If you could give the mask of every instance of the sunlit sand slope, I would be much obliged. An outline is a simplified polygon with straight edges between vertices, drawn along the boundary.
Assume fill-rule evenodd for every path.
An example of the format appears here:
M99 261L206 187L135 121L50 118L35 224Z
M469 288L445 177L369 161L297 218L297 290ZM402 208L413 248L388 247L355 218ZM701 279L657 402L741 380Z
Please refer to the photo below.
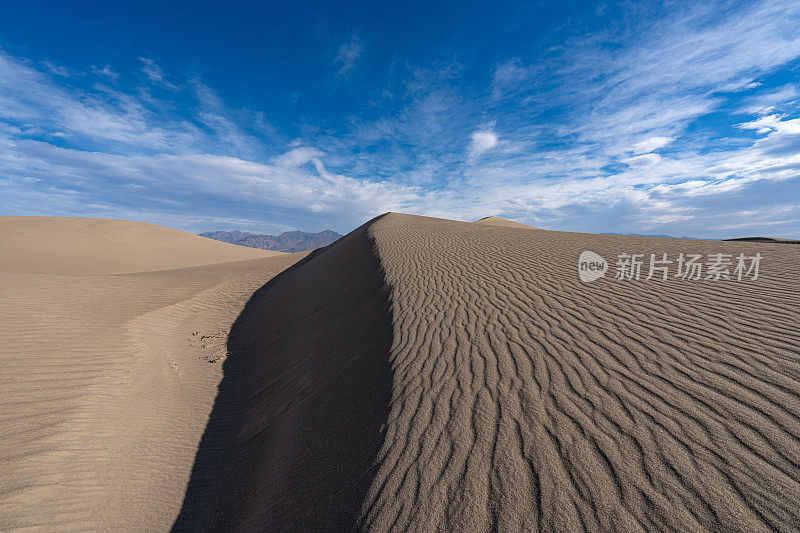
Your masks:
M394 336L390 358L393 370L392 400L385 441L377 460L379 467L363 509L362 527L378 529L614 531L671 530L788 531L800 529L800 310L800 254L791 247L515 230L390 214L369 228L392 290ZM589 248L613 262L619 253L718 253L760 252L764 257L759 281L630 281L602 279L586 285L577 280L577 255Z
M327 525L368 530L467 531L794 531L800 528L800 334L799 252L788 246L579 234L482 225L389 213L283 273L255 295L234 327L237 336L228 344L243 356L230 360L201 450L177 530L212 517L218 529L306 530ZM617 253L666 254L675 259L679 253L760 253L763 257L758 281L647 280L612 279ZM577 279L577 259L582 250L593 250L613 263L607 277L586 285Z
M271 256L277 253L228 244L157 225L123 220L55 217L0 216L0 271L71 274L109 274L171 269Z
M226 256L213 241L149 225L119 222L120 233L112 231L115 221L68 221L80 233L72 238L61 220L38 219L22 241L18 224L0 217L0 270L19 269L0 273L0 530L24 528L46 531L167 531L179 512L199 442L208 420L222 374L220 362L208 362L226 354L227 332L252 293L268 279L305 254L261 254L261 258L241 261L242 253L234 246ZM80 274L86 272L166 268L189 261L198 263L204 260L213 263L186 268L114 275ZM61 239L81 243L81 254L71 256L64 246L54 260L45 253ZM125 241L126 230L148 234L156 240ZM104 224L105 231L81 234L79 229ZM197 242L209 244L206 259ZM131 257L132 250L153 255ZM59 269L66 272L41 274Z

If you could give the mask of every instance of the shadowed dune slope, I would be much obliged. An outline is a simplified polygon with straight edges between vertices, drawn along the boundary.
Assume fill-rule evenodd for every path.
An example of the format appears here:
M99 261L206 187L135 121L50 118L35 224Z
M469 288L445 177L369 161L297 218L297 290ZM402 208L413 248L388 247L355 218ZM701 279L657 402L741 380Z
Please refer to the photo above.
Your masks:
M315 252L268 283L254 295L231 330L228 348L231 357L226 361L216 403L198 453L182 511L175 524L174 531L196 531L213 525L217 530L312 531L350 529L355 522L373 475L373 461L383 441L381 430L387 418L392 378L388 360L392 330L391 309L380 265L365 225L336 242Z
M388 213L279 276L255 295L237 322L230 347L243 355L230 359L206 436L207 450L219 449L228 475L218 477L199 455L179 526L192 525L193 503L223 490L216 516L219 529L312 529L321 525L352 526L365 530L574 531L796 531L800 526L800 338L796 329L800 319L800 254L791 246L529 231ZM577 279L578 255L587 248L614 262L617 254L744 253L763 257L758 281L617 280L609 277L585 285Z
M110 219L51 217L0 216L0 271L15 272L74 274L114 274L182 268L224 262L267 257L278 253L232 245L149 223Z

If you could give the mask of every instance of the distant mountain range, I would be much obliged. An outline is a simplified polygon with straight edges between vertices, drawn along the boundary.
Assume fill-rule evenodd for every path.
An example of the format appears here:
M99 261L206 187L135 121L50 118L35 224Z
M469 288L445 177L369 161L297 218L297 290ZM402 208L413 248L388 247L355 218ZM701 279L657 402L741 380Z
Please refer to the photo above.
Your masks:
M778 244L800 244L800 240L780 238L762 237L749 237L720 239L699 239L699 238L683 236L679 239L704 240L740 241L743 242L756 242ZM603 233L603 235L618 235L644 237L654 237L678 239L679 238L669 235L632 234L634 233L625 234L621 233Z
M726 241L758 242L764 243L783 244L800 244L800 240L794 239L779 238L763 237L744 237L740 238L723 239Z
M275 235L259 234L234 230L236 231L213 231L201 233L200 236L237 245L268 250L284 252L297 252L310 250L323 247L339 239L342 235L329 229L318 233L310 233L299 231L288 231L276 236Z
M666 238L677 239L705 240L716 240L714 239L700 239L698 238L685 236L681 237L677 237L669 235L659 234L661 235L651 234L646 234L624 233L600 233L603 235L614 235L625 236L648 237Z

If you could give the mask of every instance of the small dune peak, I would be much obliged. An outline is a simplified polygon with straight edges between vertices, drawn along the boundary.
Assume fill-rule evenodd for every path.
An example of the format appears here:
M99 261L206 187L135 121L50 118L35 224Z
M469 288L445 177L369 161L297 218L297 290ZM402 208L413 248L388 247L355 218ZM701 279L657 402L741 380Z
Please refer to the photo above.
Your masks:
M489 216L479 219L473 223L476 224L498 226L517 228L534 229L539 229L532 226L527 225L514 221L494 216Z
M150 223L113 219L60 217L0 216L0 271L51 274L117 274L183 268L266 257L280 252L253 249L218 241Z

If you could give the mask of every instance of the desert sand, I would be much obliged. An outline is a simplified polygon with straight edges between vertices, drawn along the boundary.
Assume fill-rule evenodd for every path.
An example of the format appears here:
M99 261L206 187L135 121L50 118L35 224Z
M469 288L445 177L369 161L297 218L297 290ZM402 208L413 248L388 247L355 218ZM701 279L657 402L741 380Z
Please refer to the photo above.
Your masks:
M527 225L514 221L501 218L494 216L490 216L479 219L473 223L483 225L499 226L504 227L519 228L538 229L531 226Z
M469 223L391 213L372 220L331 245L308 254L275 254L255 259L125 274L33 274L24 269L1 274L8 291L2 292L3 434L0 443L0 525L12 528L203 530L544 531L797 531L800 527L800 248L771 243L703 241L556 232L499 223ZM619 254L761 253L762 263L758 280L616 280L611 275L588 284L577 279L577 257L589 249L612 261ZM222 349L230 354L213 365L207 361Z
M0 360L3 366L0 383L0 529L31 528L41 530L168 530L179 512L199 441L207 423L222 372L221 361L208 363L226 352L227 331L249 297L264 281L304 255L262 251L230 245L150 224L114 220L24 217L0 217Z
M2 235L0 239L0 271L13 272L65 274L117 274L191 267L209 264L265 257L264 253L248 248L223 243L165 227L141 222L109 219L3 216L0 220Z

